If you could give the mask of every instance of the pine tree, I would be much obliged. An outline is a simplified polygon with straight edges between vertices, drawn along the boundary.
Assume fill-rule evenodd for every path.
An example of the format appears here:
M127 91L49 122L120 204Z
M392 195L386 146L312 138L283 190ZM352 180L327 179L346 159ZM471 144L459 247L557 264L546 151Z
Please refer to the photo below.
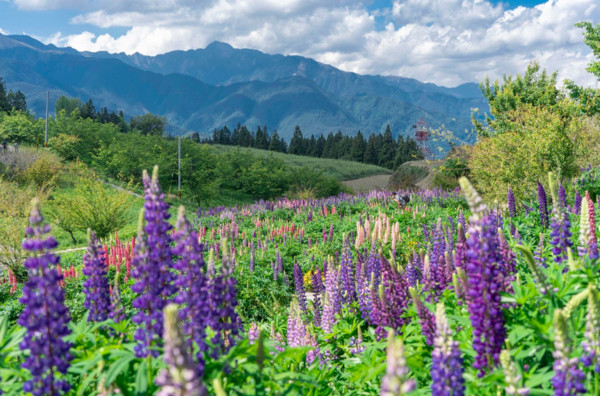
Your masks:
M397 147L396 142L393 138L389 124L386 127L385 133L381 139L381 144L380 149L378 153L378 164L383 167L390 169L393 168L394 162L396 155Z
M296 126L293 136L290 142L288 152L291 154L301 155L305 155L306 153L304 142L304 138L301 130L299 126Z
M6 87L5 83L1 77L0 78L0 111L2 111L8 113L11 109L9 102L7 98Z
M369 137L364 156L363 162L369 164L377 164L378 156L378 154L376 144L376 138L374 134L371 134Z
M354 161L362 162L364 158L365 153L367 144L361 131L359 130L356 136L352 140L352 144L350 154L350 159Z

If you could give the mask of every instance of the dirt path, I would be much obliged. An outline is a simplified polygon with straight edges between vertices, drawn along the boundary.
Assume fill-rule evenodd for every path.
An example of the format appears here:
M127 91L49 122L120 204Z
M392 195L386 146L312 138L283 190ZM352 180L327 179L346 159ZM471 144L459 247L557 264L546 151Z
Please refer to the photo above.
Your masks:
M342 181L344 185L350 188L357 193L371 191L377 189L381 190L385 189L388 184L390 178L390 174L384 174L382 175L375 175L367 177L357 179Z
M143 196L139 194L129 190L127 190L117 185L107 181L103 180L102 181L102 182L120 191L125 191L131 195L139 198L143 198Z

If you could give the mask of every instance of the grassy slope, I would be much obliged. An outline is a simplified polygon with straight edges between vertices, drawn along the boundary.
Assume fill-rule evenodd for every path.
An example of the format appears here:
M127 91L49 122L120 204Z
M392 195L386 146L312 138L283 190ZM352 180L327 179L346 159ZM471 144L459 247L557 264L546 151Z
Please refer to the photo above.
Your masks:
M229 151L242 150L250 151L254 155L272 155L277 158L281 158L287 165L292 166L315 168L323 170L325 175L332 176L339 180L351 180L375 175L392 174L391 170L377 166L368 164L345 160L317 158L313 157L293 155L252 148L241 148L232 146L214 145L213 147L221 152Z

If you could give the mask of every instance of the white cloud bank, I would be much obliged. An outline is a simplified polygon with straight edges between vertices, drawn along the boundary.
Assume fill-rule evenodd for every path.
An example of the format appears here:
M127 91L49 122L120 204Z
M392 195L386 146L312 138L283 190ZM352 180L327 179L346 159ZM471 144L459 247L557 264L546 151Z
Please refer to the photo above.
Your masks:
M559 70L559 79L569 78L586 85L595 85L597 80L584 69L593 58L590 48L584 45L582 33L574 24L581 21L600 22L600 3L596 0L552 0L532 8L519 7L510 11L484 0L394 0L392 8L370 11L360 0L165 0L161 1L139 0L123 2L118 0L79 1L75 7L75 0L14 0L21 9L42 9L68 7L81 10L71 23L92 25L103 28L122 27L127 29L125 34L115 36L108 34L95 35L86 31L72 35L55 34L46 40L57 45L68 45L80 50L156 54L178 49L202 48L214 40L225 41L238 48L253 48L270 53L298 54L314 58L345 70L365 74L397 75L449 86L471 81L480 81L486 76L497 79L505 73L514 74L523 72L530 61L537 60L549 71ZM385 30L376 30L378 14L386 20Z

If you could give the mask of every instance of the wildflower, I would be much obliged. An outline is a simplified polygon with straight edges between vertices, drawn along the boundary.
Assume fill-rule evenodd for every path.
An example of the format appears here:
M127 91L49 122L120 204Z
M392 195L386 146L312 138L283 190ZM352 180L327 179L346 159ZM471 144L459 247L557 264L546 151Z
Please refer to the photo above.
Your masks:
M293 268L294 282L296 291L296 295L301 310L304 315L307 311L306 298L306 294L303 282L303 275L301 269L296 261Z
M538 195L538 199L540 218L542 226L547 227L549 224L547 205L547 196L544 188L542 184L538 181L538 188L537 186Z
M174 275L171 271L172 263L170 246L171 242L170 231L172 227L168 222L170 215L168 211L168 205L164 200L164 195L160 190L158 182L158 167L155 166L151 180L145 171L143 177L145 192L145 200L144 209L141 213L137 238L133 257L134 270L133 275L137 282L131 288L138 295L131 305L139 311L133 316L133 322L140 325L134 336L138 343L135 348L136 357L144 357L150 354L149 348L154 344L160 344L163 331L163 310L175 290L173 283ZM152 350L152 356L158 356L158 350ZM144 228L144 219L147 223Z
M394 333L391 329L388 335L388 343L386 355L387 359L386 371L382 381L380 392L380 396L396 396L405 394L413 391L416 387L416 383L414 379L407 379L409 372L406 363L404 345L402 339L397 339L394 335Z
M436 309L436 329L434 347L432 354L432 366L431 371L432 383L431 387L433 396L443 396L447 395L460 396L464 395L463 361L459 347L458 342L452 339L452 332L448 324L444 309L444 304L438 303Z
M508 350L503 350L500 355L500 361L503 368L506 382L508 386L504 388L507 395L515 396L519 395L526 396L529 394L529 389L525 387L520 387L522 377L511 358Z
M160 388L156 396L202 396L207 394L206 390L201 381L201 377L196 374L192 360L188 352L188 349L178 322L178 314L177 305L170 304L165 307L164 314L164 360L167 365L167 367L161 371L156 379L156 383Z
M584 351L581 361L587 367L594 365L595 372L600 374L600 311L598 299L598 293L595 287L591 283L588 287L588 306L586 318L585 339L581 344Z
M255 340L257 340L259 336L259 331L258 326L256 323L252 323L248 331L248 335L249 341L251 345L254 344Z
M578 367L578 359L570 357L572 349L568 335L568 331L566 319L561 310L557 309L554 314L554 329L555 333L554 342L555 351L553 352L554 362L554 376L552 381L555 393L555 396L568 396L578 394L583 394L587 391L584 386L585 375Z
M477 354L473 367L480 370L479 375L483 375L490 365L495 366L498 362L499 355L506 336L505 321L502 309L500 293L503 289L503 277L502 273L503 259L499 249L499 242L497 225L492 216L486 215L482 216L486 209L481 198L466 178L462 177L460 181L461 187L465 194L473 215L470 220L467 257L466 273L468 277L468 309L473 329L473 347Z
M84 303L84 307L89 310L88 321L100 322L105 320L109 317L110 300L109 285L107 277L107 266L105 256L100 253L100 246L96 237L93 231L88 230L88 247L83 259L84 266L82 272L88 277L83 285L84 291L86 295L86 300Z
M51 252L59 245L52 236L46 236L50 231L50 226L44 223L38 201L34 198L28 225L25 232L28 238L23 243L23 249L31 253L24 264L29 273L29 278L23 288L23 295L19 302L24 305L24 309L17 322L21 326L25 328L26 332L20 346L20 350L28 350L29 354L20 366L30 371L32 378L24 383L23 391L35 395L58 395L69 391L70 385L64 380L56 378L58 373L66 374L73 356L69 352L71 345L63 339L72 332L67 328L70 318L64 302L64 291L58 284L62 279L56 268L60 258Z
M414 303L416 308L417 314L419 318L419 322L421 326L421 333L425 336L427 345L432 346L434 341L435 329L435 317L424 304L418 295L415 289L411 287L409 290Z
M512 218L516 217L516 211L515 198L512 190L509 186L508 191L508 204L509 216Z

